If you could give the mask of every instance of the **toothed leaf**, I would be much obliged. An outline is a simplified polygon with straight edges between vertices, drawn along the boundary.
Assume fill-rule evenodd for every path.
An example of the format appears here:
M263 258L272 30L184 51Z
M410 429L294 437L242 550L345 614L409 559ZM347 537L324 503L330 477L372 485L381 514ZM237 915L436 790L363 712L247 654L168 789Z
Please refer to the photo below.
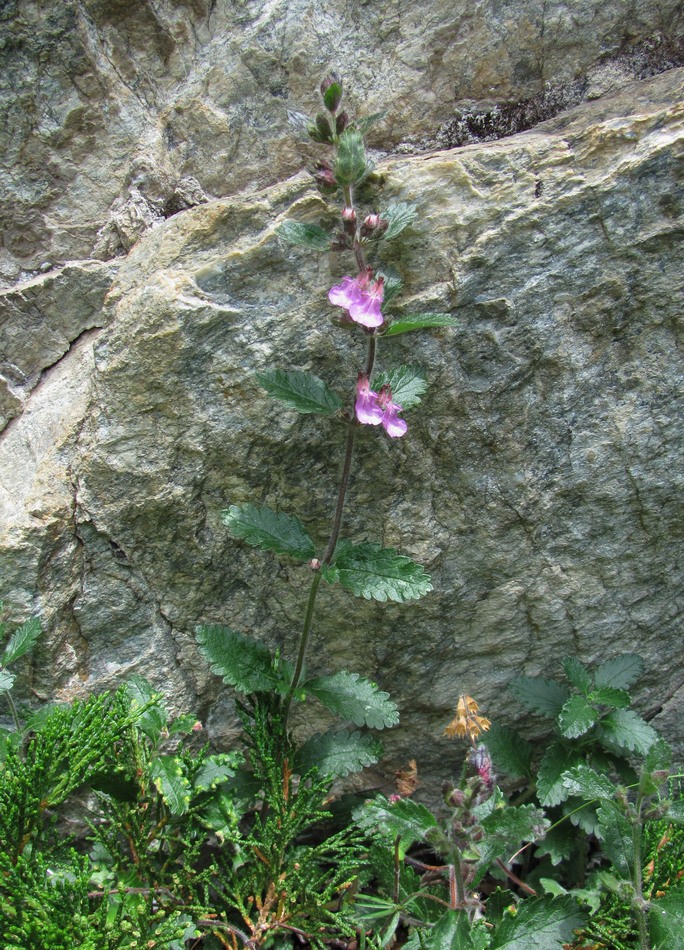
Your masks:
M515 731L507 727L494 723L486 735L485 744L492 758L495 768L512 777L531 777L531 770L532 746Z
M383 335L387 337L423 329L450 327L455 327L459 326L459 321L450 315L445 313L423 313L425 314L403 315L394 319Z
M310 560L314 555L314 544L301 522L296 517L274 512L267 508L257 508L250 504L232 506L221 514L222 521L230 530L233 537L244 539L248 544L304 561Z
M171 755L161 755L153 759L150 770L151 776L164 801L172 815L179 816L187 812L190 801L190 784L187 778L183 773L182 766L180 759Z
M658 737L656 731L631 709L615 709L601 720L598 732L603 742L610 747L628 751L635 751L645 755Z
M381 218L389 221L389 225L383 235L383 240L391 240L403 231L406 227L410 226L417 216L417 211L415 205L404 202L398 202L392 204L381 214Z
M376 685L367 680L360 678L358 674L342 671L329 676L323 676L306 682L302 687L304 691L313 695L329 710L342 718L349 720L360 726L364 725L377 730L397 725L399 718L397 707L389 698L389 694L378 689Z
M581 695L574 694L564 705L558 717L559 726L562 734L569 738L575 738L586 733L596 722L598 717L595 708Z
M405 410L419 404L421 400L421 395L425 393L427 386L424 369L404 365L385 373L378 374L373 380L372 388L377 391L384 385L389 385L392 395L392 400Z
M565 800L567 793L563 785L562 777L565 772L583 762L581 754L569 749L565 743L553 743L547 750L540 763L537 779L537 794L542 805L550 807L556 805Z
M26 654L32 649L41 633L41 629L39 621L35 618L31 618L14 631L5 647L2 662L2 666L7 666Z
M366 176L369 170L366 158L363 137L355 128L349 128L343 132L339 139L334 164L334 173L336 181L343 186L357 184Z
M601 840L603 853L610 861L615 869L625 878L630 879L633 861L634 843L631 824L613 801L603 801L597 811L597 836Z
M15 681L15 676L10 672L4 669L0 669L0 690L7 691L11 689Z
M289 244L305 247L321 252L330 250L331 241L329 235L322 227L312 224L287 220L281 223L276 229L277 236Z
M377 830L391 839L400 838L402 850L418 842L432 841L443 834L435 817L426 806L409 798L405 798L392 802L380 795L354 811L354 819L361 828L368 831Z
M626 689L638 679L643 670L643 660L638 654L628 653L618 657L601 663L595 671L594 680L596 686L608 686L618 689Z
M549 717L555 718L560 712L569 695L568 689L563 685L552 679L547 680L540 677L532 677L522 676L514 679L508 687L518 700L529 709Z
M557 897L543 897L526 899L520 903L515 915L505 915L501 923L497 928L489 950L558 950L575 939L574 931L586 923L587 914L580 909L572 895Z
M304 775L316 767L320 775L335 777L343 777L349 774L358 772L378 761L383 748L375 737L358 731L350 732L332 729L325 733L314 735L299 748L296 760L296 767L299 774Z
M321 572L328 583L338 583L358 596L383 602L389 600L401 602L420 598L432 589L429 576L425 572L422 566L388 548L372 543L351 544L347 542L340 542L332 564L321 568Z
M211 671L222 677L225 683L234 687L240 692L249 693L275 689L281 691L287 689L288 681L285 672L275 669L271 653L263 644L222 626L208 625L197 628L196 637L201 653L210 665Z
M296 371L270 370L256 375L259 382L269 395L285 403L288 407L303 413L314 413L333 414L342 407L342 402L326 383L314 375L306 372Z
M613 784L608 778L583 764L578 764L564 772L561 780L566 793L565 797L578 797L588 801L595 799L611 799L616 791Z

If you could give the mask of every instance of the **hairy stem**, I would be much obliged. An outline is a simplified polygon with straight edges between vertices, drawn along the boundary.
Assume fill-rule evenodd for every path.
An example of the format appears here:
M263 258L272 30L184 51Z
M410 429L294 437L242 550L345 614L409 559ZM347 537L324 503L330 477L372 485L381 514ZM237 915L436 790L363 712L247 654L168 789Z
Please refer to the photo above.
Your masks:
M10 690L6 690L5 694L9 704L12 716L15 726L17 732L21 732L21 727L16 707L10 692Z
M633 875L634 897L634 904L639 934L639 950L650 950L650 942L647 921L648 903L644 900L643 889L642 857L641 848L642 823L641 814L642 796L638 795L634 816L632 820Z

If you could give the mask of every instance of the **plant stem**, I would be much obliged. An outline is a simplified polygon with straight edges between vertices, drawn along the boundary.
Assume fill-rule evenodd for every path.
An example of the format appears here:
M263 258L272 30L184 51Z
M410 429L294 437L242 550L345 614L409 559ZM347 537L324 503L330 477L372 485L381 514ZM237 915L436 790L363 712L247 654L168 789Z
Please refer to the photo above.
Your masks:
M648 932L647 919L648 903L644 900L641 845L642 824L641 813L642 797L639 793L635 807L635 812L632 821L633 869L634 903L639 933L639 950L650 950L650 942Z
M17 712L17 710L11 695L10 690L6 690L5 692L10 708L12 716L17 732L21 732L21 727Z

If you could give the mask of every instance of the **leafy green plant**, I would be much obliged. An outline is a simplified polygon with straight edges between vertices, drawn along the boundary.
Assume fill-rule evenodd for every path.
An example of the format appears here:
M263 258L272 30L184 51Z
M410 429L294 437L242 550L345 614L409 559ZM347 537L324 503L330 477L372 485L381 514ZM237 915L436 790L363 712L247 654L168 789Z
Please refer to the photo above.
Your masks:
M41 632L39 621L35 618L30 618L19 627L7 638L0 661L0 691L4 692L5 697L9 705L16 730L21 728L19 717L11 693L16 676L7 668L32 650ZM0 756L4 750L10 730L1 729L0 734ZM7 637L6 621L0 620L0 645ZM5 606L0 601L0 616L3 612Z
M528 794L534 793L555 823L536 850L536 859L545 858L545 871L536 871L550 894L568 893L556 879L562 874L575 893L599 914L607 896L609 913L622 920L621 928L640 950L669 946L674 936L684 943L684 905L676 887L662 903L644 888L644 836L653 821L681 822L684 811L680 802L670 800L665 793L670 774L671 754L669 747L633 708L628 690L644 669L640 656L627 654L598 665L593 672L571 656L562 663L568 683L532 677L518 677L511 685L512 693L528 708L554 721L554 737L535 766L532 747L511 730L495 726L487 743L496 765L503 771L528 783ZM586 882L585 878L589 848L595 849L591 860L604 866ZM602 929L597 917L588 932ZM561 869L553 877L553 868Z

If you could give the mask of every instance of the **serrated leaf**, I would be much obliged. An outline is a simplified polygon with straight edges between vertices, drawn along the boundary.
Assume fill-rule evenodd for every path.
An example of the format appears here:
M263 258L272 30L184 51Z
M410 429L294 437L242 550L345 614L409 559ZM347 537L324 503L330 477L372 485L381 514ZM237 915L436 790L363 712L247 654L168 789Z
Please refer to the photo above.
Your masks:
M396 271L392 268L387 267L378 270L376 273L377 278L382 277L384 282L383 297L383 306L386 307L394 298L400 294L403 288L403 281Z
M184 714L174 719L168 726L168 732L170 736L177 735L186 735L191 733L196 727L198 722L197 717L191 714Z
M211 671L222 677L225 683L234 687L240 692L249 693L275 689L281 691L287 688L288 683L282 673L275 669L272 656L266 646L259 642L222 626L214 625L198 626L196 637L201 653L210 665Z
M204 761L194 778L193 783L195 791L207 791L216 787L235 775L237 762L236 756L226 753L219 753L210 756Z
M546 855L550 858L552 865L556 866L571 857L578 840L576 831L569 822L563 822L550 828L544 838L537 846L535 852L535 859L540 859Z
M358 674L341 671L332 675L319 677L303 684L304 691L313 695L330 711L361 726L379 729L387 728L398 724L399 716L396 704L390 700L389 694L378 689L376 685L367 680L360 678Z
M417 216L416 205L405 202L398 202L392 204L381 214L381 218L389 221L389 225L382 237L385 240L391 240L403 231L406 227L410 226Z
M334 173L336 181L343 186L358 184L368 174L368 169L365 152L365 148L362 134L354 128L347 128L339 138L334 163Z
M541 809L532 804L518 806L509 806L496 809L480 821L485 834L478 848L480 855L477 864L477 872L473 883L478 883L493 861L503 856L509 851L517 850L520 844L525 841L535 841L543 837L550 824Z
M616 871L624 878L631 879L631 871L633 863L634 843L631 824L613 801L603 801L597 810L597 837L601 840L603 853L610 861Z
M592 703L613 708L625 708L629 706L630 700L629 694L625 690L616 688L609 686L602 686L592 689L589 698Z
M200 813L200 817L204 824L214 832L221 843L232 838L236 835L240 816L237 810L233 796L226 791L220 791L212 796L210 800L203 808Z
M361 828L369 831L376 830L393 840L399 837L403 850L418 842L434 842L435 837L442 834L436 818L426 806L409 798L403 798L393 802L380 795L354 811L354 819Z
M596 833L598 823L597 812L598 805L596 801L582 803L580 799L570 798L563 803L563 813L575 827L579 828L584 832L585 836L590 836Z
M369 115L355 121L354 119L353 126L359 133L363 135L375 124L386 116L386 109Z
M172 815L179 816L187 812L190 801L190 784L187 778L183 773L181 761L177 757L170 755L162 755L156 757L152 762L150 769L150 774L165 803Z
M390 548L384 548L374 543L351 544L347 542L340 542L332 564L321 568L321 573L328 583L338 583L358 596L383 602L389 600L401 602L420 598L432 589L429 577L421 566Z
M565 797L578 797L587 801L598 799L612 799L615 793L615 788L612 782L605 776L597 772L584 764L578 764L565 771L562 776L563 786L567 793Z
M678 800L669 803L667 813L665 817L669 820L673 821L678 824L684 824L684 801Z
M303 113L293 110L287 110L287 118L290 125L303 136L307 137L310 128L313 123L310 117Z
M546 751L540 763L537 778L537 794L541 804L548 807L560 804L567 796L562 780L563 774L576 765L581 764L583 760L581 754L571 749L564 743L553 743Z
M35 618L31 618L14 631L5 647L2 660L2 665L7 666L26 654L32 649L41 633L41 629L39 621Z
M663 898L653 901L649 914L649 923L651 943L651 950L672 950L684 946L684 889L680 886L670 890Z
M487 732L486 741L486 746L492 758L496 770L501 771L512 777L531 777L531 761L533 749L531 744L510 728L494 723Z
M299 748L296 761L297 771L303 775L315 768L324 776L341 777L358 772L378 761L382 751L382 745L375 737L359 732L338 731L332 729L323 734L316 734L308 740Z
M321 252L330 250L331 241L329 235L322 227L312 224L287 220L281 223L275 230L279 238L293 245L301 246Z
M393 370L379 374L373 379L372 387L376 392L384 385L388 385L391 391L393 401L405 410L419 404L421 395L426 391L427 387L425 372L422 368L403 365Z
M595 725L598 717L595 709L583 696L575 694L565 703L558 717L558 722L561 733L568 738L576 738L584 734Z
M258 381L269 395L282 401L289 407L303 413L314 413L333 414L342 407L342 402L326 383L314 375L306 372L296 371L270 370L257 374Z
M635 751L645 755L658 737L656 731L631 709L617 709L612 711L600 721L598 733L603 743L609 747L629 751Z
M6 670L0 668L0 690L7 691L11 689L15 681L15 676L10 672Z
M626 689L638 679L643 670L643 660L638 654L628 653L618 657L601 663L595 671L594 680L596 686L608 686L618 689Z
M529 709L549 717L554 718L559 714L569 695L568 689L563 685L552 679L544 679L540 677L521 676L514 679L509 685L510 690L518 700Z
M519 904L514 916L506 915L496 930L491 945L491 950L560 950L564 944L574 940L574 931L579 928L586 922L587 916L579 907L571 895L553 898L545 897L526 899Z
M408 332L424 329L447 327L455 327L459 326L459 321L450 315L445 313L425 313L423 314L415 314L403 315L394 319L384 333L384 337L394 336Z
M153 745L157 744L160 738L162 730L166 728L167 722L167 713L159 692L154 689L147 679L138 675L132 675L125 684L127 694L133 707L139 709L146 707L137 722L137 726L151 741Z
M579 690L586 695L590 692L593 681L591 675L583 664L574 656L566 656L562 663L564 671L569 681Z
M472 940L471 933L472 926L466 913L462 911L451 910L445 912L437 923L422 940L420 946L425 950L475 950L475 945Z
M230 530L233 537L244 539L248 544L304 561L310 560L314 555L314 545L300 520L294 516L274 512L267 508L257 508L249 503L240 506L234 505L221 513L222 521Z

